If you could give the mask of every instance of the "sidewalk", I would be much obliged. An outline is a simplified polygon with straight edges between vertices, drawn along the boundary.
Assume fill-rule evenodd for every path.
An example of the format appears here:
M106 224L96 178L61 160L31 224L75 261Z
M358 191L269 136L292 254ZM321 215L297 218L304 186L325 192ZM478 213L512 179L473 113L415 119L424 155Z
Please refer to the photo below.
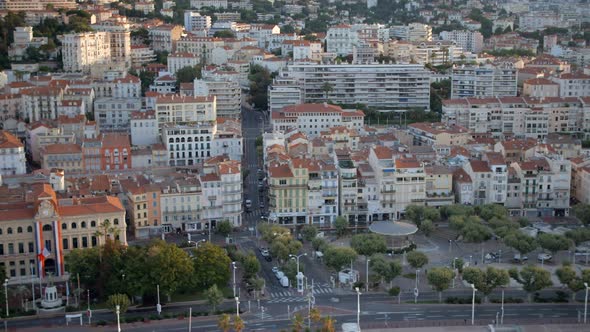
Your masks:
M400 332L485 332L495 331L498 332L567 332L590 331L590 326L576 325L524 325L520 326L509 326L497 327L493 330L486 326L467 326L431 327L409 328L381 329L369 329L371 330L364 329L364 331L377 332L387 332L391 331Z

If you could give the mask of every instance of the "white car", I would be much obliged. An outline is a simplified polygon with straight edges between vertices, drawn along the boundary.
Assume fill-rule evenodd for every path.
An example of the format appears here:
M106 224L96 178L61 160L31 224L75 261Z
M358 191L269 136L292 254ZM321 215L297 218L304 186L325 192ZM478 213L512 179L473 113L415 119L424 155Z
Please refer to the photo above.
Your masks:
M279 270L278 267L272 267L272 271L274 275L275 274L276 275Z
M266 257L270 255L269 251L268 249L264 249L261 251L261 255L264 257Z
M540 253L537 257L538 260L541 261L548 261L552 259L552 255L545 253Z

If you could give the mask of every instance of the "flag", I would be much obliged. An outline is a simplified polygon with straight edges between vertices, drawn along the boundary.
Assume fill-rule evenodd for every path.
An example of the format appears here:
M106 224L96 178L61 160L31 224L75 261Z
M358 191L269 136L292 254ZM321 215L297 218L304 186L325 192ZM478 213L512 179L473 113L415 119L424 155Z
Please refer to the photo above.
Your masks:
M48 257L50 255L50 251L45 247L41 253L39 254L38 255L38 259L43 262L47 256Z

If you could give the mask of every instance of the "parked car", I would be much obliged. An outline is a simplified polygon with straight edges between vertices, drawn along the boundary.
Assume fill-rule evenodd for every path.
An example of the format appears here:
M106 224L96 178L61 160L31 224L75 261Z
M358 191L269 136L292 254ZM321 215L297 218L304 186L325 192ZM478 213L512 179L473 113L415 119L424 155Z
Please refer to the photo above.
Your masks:
M552 255L545 253L539 253L537 257L538 261L542 261L546 262L551 260L552 259Z
M272 261L272 257L269 255L264 257L266 258L264 259L268 262L271 262Z
M246 199L245 202L245 207L249 209L250 208L252 207L252 201L250 199Z
M524 263L524 262L528 261L528 257L520 254L515 254L513 260L516 263Z
M276 267L272 267L272 271L276 276L276 274L279 270L278 267L274 266Z
M270 254L269 250L265 248L266 249L261 250L261 255L264 257L270 256Z

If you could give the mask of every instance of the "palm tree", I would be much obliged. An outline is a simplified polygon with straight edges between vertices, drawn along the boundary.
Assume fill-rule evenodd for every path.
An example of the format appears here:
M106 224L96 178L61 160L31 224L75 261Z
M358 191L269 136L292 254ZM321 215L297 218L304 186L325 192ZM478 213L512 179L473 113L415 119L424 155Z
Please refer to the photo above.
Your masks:
M292 325L293 331L298 332L302 331L304 327L304 320L302 315L300 314L295 314L293 318Z
M99 225L98 229L93 235L97 237L98 239L99 248L102 244L101 243L101 237L104 237L106 243L106 238L110 239L111 237L116 238L119 234L119 229L114 225L112 225L109 219L106 219Z
M335 332L334 323L334 319L331 317L326 317L325 319L324 317L324 322L321 331L324 332Z
M242 320L240 316L236 315L233 320L233 325L234 329L236 332L240 332L244 329L245 325L243 320Z
M321 314L319 310L320 309L314 308L313 307L310 311L310 319L315 323L321 321Z
M334 88L332 84L328 82L324 82L321 88L324 93L325 99L326 102L328 100L328 96L330 92L332 92Z
M231 327L230 321L230 317L228 314L224 314L220 316L218 322L218 326L223 332L227 332L229 331Z

